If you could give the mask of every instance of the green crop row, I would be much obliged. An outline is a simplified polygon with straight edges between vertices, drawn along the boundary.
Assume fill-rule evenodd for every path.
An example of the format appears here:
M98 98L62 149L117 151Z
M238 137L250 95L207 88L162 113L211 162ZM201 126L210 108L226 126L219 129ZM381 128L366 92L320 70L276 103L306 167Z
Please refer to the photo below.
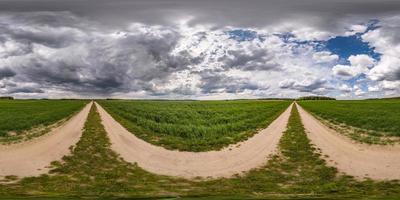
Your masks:
M361 100L357 101L351 100L353 101L304 101L298 102L302 107L319 117L337 124L346 124L346 125L362 129L380 132L382 136L389 136L400 137L400 100ZM373 132L365 132L371 134L378 134Z
M21 133L23 131L28 130L37 126L42 125L46 126L52 124L69 116L83 108L87 101L79 100L0 100L0 137L6 137L11 132L15 132L15 134Z
M189 180L152 174L141 169L138 165L125 162L115 152L110 149L111 145L95 107L92 108L85 125L84 131L80 140L71 150L71 154L64 157L62 161L52 162L50 174L46 174L36 177L28 177L20 179L12 176L6 177L5 183L0 181L0 199L7 197L7 199L22 197L29 199L29 197L40 197L51 199L75 199L79 197L83 199L97 198L102 199L158 199L162 198L169 199L185 199L185 197L201 197L205 199L356 199L367 199L377 197L384 199L398 199L400 192L400 186L399 181L387 181L377 182L370 180L358 181L351 177L341 175L334 167L328 167L315 148L311 144L306 135L297 110L293 107L287 128L279 143L279 153L271 157L265 166L250 171L240 176L235 176L231 178Z
M112 116L130 131L139 137L154 144L161 145L167 148L191 151L202 151L214 149L219 149L227 145L243 140L252 135L260 128L265 128L287 108L291 102L289 101L263 101L259 100L227 101L123 101L107 100L109 101L98 101Z

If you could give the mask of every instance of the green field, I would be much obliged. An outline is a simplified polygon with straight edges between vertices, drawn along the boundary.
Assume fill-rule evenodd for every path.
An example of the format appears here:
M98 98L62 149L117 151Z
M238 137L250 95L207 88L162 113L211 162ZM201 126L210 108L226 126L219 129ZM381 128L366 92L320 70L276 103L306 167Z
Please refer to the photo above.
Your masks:
M256 133L258 129L265 128L285 110L290 105L291 101L273 101L251 100L225 101L133 101L111 100L98 101L110 114L126 128L137 136L145 140L154 144L163 146L170 149L176 149L190 151L203 151L215 149L219 149L225 146L245 139Z
M374 137L388 136L393 137L400 137L400 100L352 100L350 101L302 101L298 102L302 107L319 117L335 124L345 124L345 125L361 129L361 133ZM375 141L370 138L363 138L364 142L374 143ZM357 134L352 136L357 140Z
M50 125L70 116L81 109L88 102L81 100L0 100L0 138L4 139L8 139L18 137L18 135L33 128L40 126L46 126ZM11 131L15 134L10 135Z
M28 177L15 182L16 177L8 177L0 183L0 198L12 199L18 197L27 198L31 197L51 199L72 199L79 197L83 199L97 198L102 199L136 198L145 199L193 199L197 198L206 199L375 199L372 197L378 197L382 199L397 199L400 192L400 185L398 181L375 182L371 180L359 181L347 176L340 175L335 168L326 166L325 161L321 159L315 148L311 145L306 135L295 106L289 120L288 129L280 140L279 149L281 153L272 157L264 167L252 170L242 176L209 180L189 180L152 174L145 171L136 165L125 162L114 152L110 148L111 144L108 138L95 107L92 107L81 139L73 149L71 154L63 158L62 162L53 162L50 175L46 174L36 177Z

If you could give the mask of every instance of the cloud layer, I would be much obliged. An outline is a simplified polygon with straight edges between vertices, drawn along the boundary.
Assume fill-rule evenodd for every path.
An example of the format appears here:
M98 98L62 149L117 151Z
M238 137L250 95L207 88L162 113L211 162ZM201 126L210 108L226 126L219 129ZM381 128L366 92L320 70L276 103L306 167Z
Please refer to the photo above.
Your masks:
M219 20L213 21L202 15L186 14L189 9L181 9L179 14L168 14L164 8L163 16L170 16L172 20L146 22L147 17L140 17L111 25L106 19L118 19L114 15L104 19L94 20L95 12L87 11L86 17L76 11L57 11L54 6L41 10L23 10L27 7L10 4L6 4L16 11L0 13L0 95L11 95L24 98L97 97L134 98L183 98L206 99L278 97L295 97L303 95L327 95L340 98L358 98L391 96L400 95L400 36L400 17L389 13L381 13L378 20L369 15L368 9L352 10L345 11L354 14L346 17L333 18L335 29L329 28L314 19L319 15L306 15L300 12L317 8L310 6L304 8L297 13L301 18L281 16L278 23L270 22L266 24L259 22L255 24L247 23L245 19L236 23L229 21L225 24ZM368 51L359 52L343 52L328 47L329 41L338 37L345 38L345 41L359 40L367 44ZM318 12L324 9L319 7Z

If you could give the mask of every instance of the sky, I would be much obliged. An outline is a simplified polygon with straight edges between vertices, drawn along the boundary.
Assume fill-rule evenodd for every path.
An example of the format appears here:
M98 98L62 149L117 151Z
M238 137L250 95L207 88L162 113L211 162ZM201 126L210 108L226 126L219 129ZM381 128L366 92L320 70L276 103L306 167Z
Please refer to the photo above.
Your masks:
M400 1L394 0L251 0L247 1L229 0L132 0L0 0L0 96L13 96L17 98L139 98L162 99L225 99L248 98L292 98L311 95L321 95L344 99L358 99L400 96L400 27Z

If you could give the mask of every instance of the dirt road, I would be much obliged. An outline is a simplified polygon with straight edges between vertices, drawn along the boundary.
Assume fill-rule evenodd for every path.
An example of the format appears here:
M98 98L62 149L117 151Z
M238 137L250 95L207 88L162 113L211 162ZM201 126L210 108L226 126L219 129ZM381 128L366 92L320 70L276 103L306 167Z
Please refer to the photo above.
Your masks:
M100 106L96 104L98 108L101 118L112 144L112 149L121 155L123 159L129 162L136 163L142 168L153 173L165 175L176 176L188 178L201 177L228 177L264 165L267 161L269 156L275 153L280 139L286 128L292 105L280 116L266 128L247 140L243 142L230 146L219 151L199 152L185 152L169 150L146 142L138 138L123 127L116 121Z
M84 109L70 119L61 126L54 129L50 132L38 138L33 139L30 141L20 143L12 145L0 145L0 178L9 175L15 175L19 177L36 176L48 172L49 168L46 168L52 161L59 160L65 155L69 154L70 152L69 148L78 142L82 133L82 130L92 104L91 102L83 108Z
M382 180L400 179L400 146L386 146L370 145L357 143L327 127L299 106L298 106L300 115L308 136L312 143L321 149L323 155L330 156L326 159L329 165L334 166L341 172L361 179L362 178L368 177L373 179Z

